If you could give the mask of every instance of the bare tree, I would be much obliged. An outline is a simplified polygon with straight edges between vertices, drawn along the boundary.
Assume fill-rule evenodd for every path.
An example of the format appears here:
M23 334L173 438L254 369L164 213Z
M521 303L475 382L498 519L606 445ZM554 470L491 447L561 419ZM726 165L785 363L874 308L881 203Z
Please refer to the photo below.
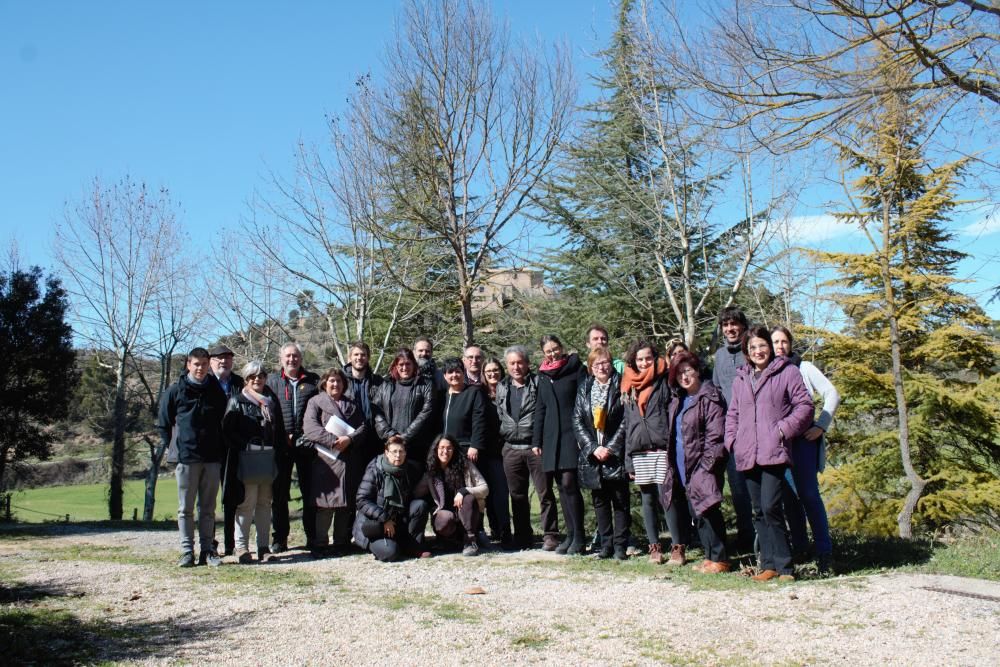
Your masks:
M127 176L107 187L96 178L81 202L67 209L63 224L56 231L55 256L66 278L66 287L72 298L76 323L75 332L95 348L109 353L115 375L113 414L113 434L109 499L110 519L121 519L126 440L127 396L130 362L145 345L152 321L150 315L170 278L169 254L179 251L175 206L166 189L153 190Z
M565 53L558 51L543 60L543 50L534 45L512 43L507 26L495 19L484 4L476 0L438 0L408 3L385 58L385 85L361 88L349 111L351 132L362 132L353 145L356 162L371 166L383 190L387 214L373 218L371 230L382 248L415 250L436 269L403 277L394 262L385 263L395 280L412 292L450 296L460 306L463 342L471 344L474 338L473 295L487 268L513 242L515 227L528 224L524 216L531 203L530 195L553 164L553 157L567 127L575 94L571 68ZM453 281L432 280L444 273ZM438 262L447 257L447 270Z

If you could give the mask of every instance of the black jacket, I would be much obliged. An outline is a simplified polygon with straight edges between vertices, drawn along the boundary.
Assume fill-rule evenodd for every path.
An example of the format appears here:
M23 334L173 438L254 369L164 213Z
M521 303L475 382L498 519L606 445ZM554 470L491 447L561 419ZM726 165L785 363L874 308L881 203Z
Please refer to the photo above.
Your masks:
M447 393L444 399L442 433L451 435L457 439L464 453L471 447L485 453L488 444L485 436L486 422L486 404L488 400L481 386L467 385L463 391L457 394Z
M409 399L407 409L403 411L395 410L392 399L399 386L395 381L387 380L375 389L372 397L374 425L379 438L384 441L394 435L401 435L406 442L407 456L410 460L423 461L426 457L428 447L433 434L434 390L425 378L417 376L410 387Z
M579 452L578 465L580 485L585 488L600 489L602 480L626 480L624 443L625 439L624 418L624 407L621 401L620 388L621 375L613 373L609 383L608 392L605 404L605 440L603 445L612 451L612 456L606 462L600 462L592 456L598 445L597 434L593 420L591 392L596 378L589 376L580 382L575 405L573 421Z
M504 443L520 445L531 445L532 439L537 396L538 378L535 374L528 374L522 394L519 417L517 422L513 421L510 403L510 389L513 381L509 376L504 378L497 387L497 393L495 401L500 424L500 437Z
M543 471L550 472L561 470L576 470L578 465L578 450L573 425L573 413L580 376L581 364L576 354L570 354L566 364L559 369L550 373L540 371L538 375L537 400L534 419L532 445L542 450Z
M303 434L303 422L305 407L309 400L318 393L319 376L300 367L301 378L295 386L289 381L283 370L268 375L267 385L276 396L280 409L285 430L288 435L292 436L293 441Z
M287 440L277 399L269 387L264 387L264 395L270 397L275 407L271 422L265 422L260 407L241 393L228 399L226 410L223 420L223 434L226 446L231 450L242 451L248 443L261 444L267 446L284 446Z
M227 447L224 456L221 474L221 482L223 494L222 499L223 504L234 506L244 501L244 488L238 477L239 451ZM233 372L230 376L229 390L226 396L230 399L240 395L245 385L244 379Z
M368 549L369 541L361 529L365 519L383 523L389 520L395 520L398 531L406 531L410 504L420 473L408 460L405 464L406 472L402 486L403 508L394 516L384 509L385 501L383 493L385 476L379 465L382 455L372 460L366 468L357 492L356 501L357 512L353 529L354 542L362 549Z
M357 404L364 414L366 423L371 427L369 435L374 431L374 417L372 403L374 396L378 389L385 381L383 377L374 373L369 366L365 369L364 380L357 380L353 375L353 367L349 364L345 364L343 371L348 380L348 384L345 394ZM360 389L367 381L367 391L363 393Z
M660 450L670 451L668 406L671 396L667 383L667 377L665 373L655 381L654 388L646 407L646 414L641 416L637 402L629 400L624 402L626 466L629 472L634 472L630 456L637 452Z
M215 377L210 374L202 385L191 382L186 373L161 396L158 424L163 445L170 443L172 429L176 428L176 442L179 464L201 463L217 463L223 461L224 445L222 437L222 424L227 398Z

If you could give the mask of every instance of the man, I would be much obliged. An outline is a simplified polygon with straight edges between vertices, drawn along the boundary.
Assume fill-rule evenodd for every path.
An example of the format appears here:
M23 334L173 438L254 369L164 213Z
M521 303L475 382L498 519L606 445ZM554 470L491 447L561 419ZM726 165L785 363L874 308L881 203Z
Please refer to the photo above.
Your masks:
M558 516L553 489L542 468L541 450L532 448L533 423L537 394L537 378L530 370L530 361L527 349L519 345L508 347L504 356L508 374L497 387L496 406L500 422L500 435L503 443L502 450L503 468L509 488L514 529L513 542L516 547L522 549L530 548L534 542L530 516L529 480L533 483L541 505L540 519L543 532L543 550L552 551L558 546Z
M418 371L421 376L426 378L434 388L438 395L443 395L447 390L447 384L441 371L437 368L435 360L433 358L433 343L427 336L421 336L414 341L413 348L413 352L418 364Z
M463 361L466 371L466 384L478 386L482 386L484 382L482 371L484 356L480 347L474 345L465 348L463 355Z
M592 323L587 331L586 340L586 345L588 352L598 347L605 348L609 348L609 335L608 331L603 325L596 323ZM624 371L625 362L621 359L613 359L612 364L616 371L621 375ZM582 360L586 363L586 357Z
M236 508L244 500L244 488L238 477L239 453L235 450L227 450L223 462L221 475L223 495L222 501L224 513L224 556L232 555L235 547L235 520ZM219 345L209 350L211 370L228 399L238 396L244 388L244 379L233 372L234 352L225 345Z
M216 379L210 373L210 355L204 348L196 347L187 355L186 366L187 373L165 391L161 399L158 420L160 435L164 448L168 445L175 429L178 461L175 473L178 486L178 526L181 539L182 555L178 565L185 568L194 566L194 508L197 501L200 550L199 564L217 566L222 562L215 550L215 512L224 448L221 429L227 398Z
M721 390L727 406L731 399L732 384L740 368L747 363L742 351L742 339L749 326L748 318L739 307L732 305L723 308L718 317L718 321L723 337L723 343L715 353L712 381ZM727 475L737 520L737 546L739 554L752 552L755 535L752 518L752 507L744 475L737 470L734 457L730 456L727 462Z
M282 346L279 352L280 372L267 375L267 384L277 397L287 436L287 443L276 452L278 475L272 487L272 544L269 550L275 554L287 551L290 527L288 505L290 498L292 467L296 469L303 504L302 519L307 549L313 549L315 526L315 509L312 505L309 484L311 477L311 461L316 454L312 449L296 447L297 442L303 433L303 419L307 401L318 393L319 376L305 370L302 365L302 351L297 343L289 342Z
M369 433L374 433L374 420L371 399L374 394L374 390L384 382L383 378L373 372L369 365L370 355L370 347L364 341L355 341L350 344L348 362L343 369L347 377L349 385L347 393L358 405L364 414Z

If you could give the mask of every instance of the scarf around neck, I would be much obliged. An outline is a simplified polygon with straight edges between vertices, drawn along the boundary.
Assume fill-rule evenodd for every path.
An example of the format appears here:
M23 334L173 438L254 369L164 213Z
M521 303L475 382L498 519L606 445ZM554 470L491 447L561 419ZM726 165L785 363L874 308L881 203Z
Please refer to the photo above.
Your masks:
M539 370L543 372L549 372L556 371L564 367L569 362L569 357L568 355L556 360L546 360L540 365Z
M405 471L403 467L397 466L390 464L384 454L378 456L378 465L380 469L384 474L383 493L384 506L400 509L404 509L404 488L406 484Z
M270 397L256 392L246 385L242 391L243 396L259 407L266 423L272 421L272 402Z
M645 416L646 412L646 407L652 394L656 380L665 374L668 367L665 359L660 358L651 366L640 372L633 370L631 366L626 366L621 382L622 396L625 401L634 400L638 404L640 415Z

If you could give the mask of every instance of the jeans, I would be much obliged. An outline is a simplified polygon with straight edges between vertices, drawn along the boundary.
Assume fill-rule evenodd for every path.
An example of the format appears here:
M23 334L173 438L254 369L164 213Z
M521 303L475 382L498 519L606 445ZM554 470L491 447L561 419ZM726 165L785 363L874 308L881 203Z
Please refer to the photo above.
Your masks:
M422 500L412 500L409 506L409 518L406 526L397 525L393 537L389 538L385 536L384 526L382 522L365 519L361 525L363 535L369 539L369 551L380 561L390 561L395 560L404 555L416 553L421 547L428 514L428 504Z
M268 550L268 541L271 519L271 498L272 488L270 482L261 484L250 484L244 485L245 490L244 501L236 507L235 516L235 547L239 549L248 549L251 522L256 525L256 542L258 555Z
M511 532L511 521L509 501L510 493L502 459L492 455L481 455L476 464L488 485L489 493L486 499L486 510L491 532L495 538L503 540L509 539Z
M687 495L679 477L675 472L672 488L672 496L670 505L665 509L666 521L671 537L671 544L689 546L692 522Z
M505 444L503 448L503 467L511 498L515 540L519 545L526 546L530 544L533 534L531 523L530 488L529 484L533 485L540 500L540 520L543 534L555 538L558 534L558 517L552 485L542 469L541 457L537 455L529 448L515 448Z
M600 489L591 490L592 501L597 522L597 531L601 537L601 545L606 550L610 550L612 546L623 551L627 548L630 535L631 520L630 507L630 496L628 483L622 480L615 481L609 480L602 480Z
M818 479L819 450L822 445L821 439L811 441L799 437L792 443L792 456L794 465L791 469L791 476L794 483L792 489L796 494L809 521L818 555L825 556L832 554L832 541L830 535L827 512L819 490Z
M197 497L199 539L202 552L214 551L215 525L215 511L220 483L221 463L178 463L175 472L178 488L179 505L177 518L181 541L182 551L194 553L194 508Z
M309 486L313 459L317 454L310 449L294 448L278 448L276 455L278 474L273 483L272 508L273 543L287 546L290 527L289 514L292 468L296 470L303 505L302 516L303 527L306 537L307 546L312 546L315 527L315 509L312 502Z
M737 548L740 553L748 553L753 551L755 532L751 502L744 473L740 472L736 467L735 456L728 456L726 471L736 517L737 531Z
M752 469L744 473L753 508L754 523L760 540L761 558L759 565L762 570L775 570L782 574L792 574L792 560L782 503L782 487L784 483L784 474L787 466L756 466Z

